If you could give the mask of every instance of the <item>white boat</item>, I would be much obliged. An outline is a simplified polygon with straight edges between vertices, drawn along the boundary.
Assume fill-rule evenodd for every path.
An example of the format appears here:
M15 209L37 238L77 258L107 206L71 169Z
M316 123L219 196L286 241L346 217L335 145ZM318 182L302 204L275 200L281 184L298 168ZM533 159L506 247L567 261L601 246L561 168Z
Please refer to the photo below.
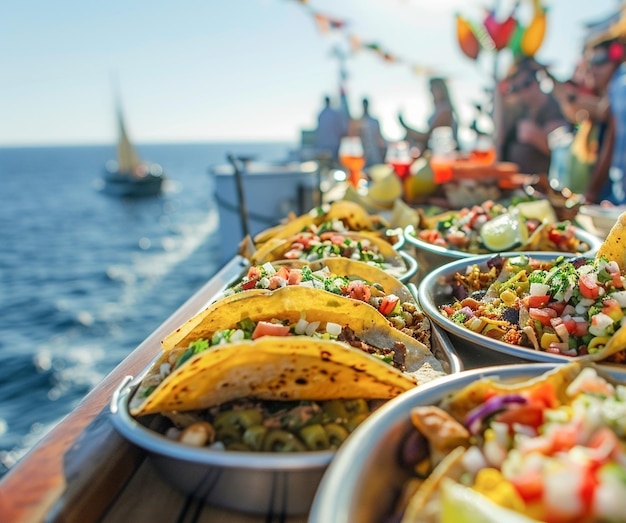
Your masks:
M117 160L111 160L105 165L104 182L104 192L116 196L132 198L154 196L160 194L165 176L163 169L159 164L141 161L128 136L125 126L122 112L119 102L117 108L117 115L119 130L119 141L117 147Z

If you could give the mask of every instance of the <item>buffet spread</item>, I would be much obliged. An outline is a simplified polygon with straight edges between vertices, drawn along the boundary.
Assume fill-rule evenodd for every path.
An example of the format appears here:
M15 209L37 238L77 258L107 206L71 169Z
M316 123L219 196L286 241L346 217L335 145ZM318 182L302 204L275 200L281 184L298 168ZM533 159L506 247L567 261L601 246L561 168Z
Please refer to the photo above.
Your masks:
M377 521L482 521L622 521L626 512L626 374L624 370L626 295L626 213L619 216L604 241L571 221L559 219L547 200L485 204L446 212L410 211L401 201L383 217L355 201L343 200L319 207L244 240L240 253L143 343L0 483L0 512L17 521ZM575 493L567 504L557 502L566 492Z

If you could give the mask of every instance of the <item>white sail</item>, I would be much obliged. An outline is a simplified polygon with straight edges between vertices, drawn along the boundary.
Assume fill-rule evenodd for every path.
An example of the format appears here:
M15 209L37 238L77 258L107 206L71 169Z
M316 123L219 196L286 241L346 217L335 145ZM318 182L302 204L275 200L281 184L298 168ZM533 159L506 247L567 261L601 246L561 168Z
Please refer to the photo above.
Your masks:
M117 113L119 129L119 142L117 147L118 159L118 169L120 173L126 173L135 175L139 175L141 171L141 162L135 149L129 139L125 126L121 106L118 101L117 108Z

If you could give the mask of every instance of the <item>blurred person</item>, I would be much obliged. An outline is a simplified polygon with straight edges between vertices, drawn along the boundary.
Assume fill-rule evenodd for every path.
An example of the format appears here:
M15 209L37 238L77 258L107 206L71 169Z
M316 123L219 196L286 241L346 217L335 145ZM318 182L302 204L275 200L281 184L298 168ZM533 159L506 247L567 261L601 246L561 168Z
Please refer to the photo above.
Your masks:
M426 149L433 129L440 127L451 127L453 136L458 148L458 122L457 117L449 92L445 79L440 77L434 77L429 80L429 87L432 98L434 109L428 120L428 129L424 131L419 131L411 127L406 123L402 114L397 115L400 125L406 130L406 135L405 139L413 146L417 147L422 151Z
M588 190L585 194L587 201L594 203L608 201L615 204L624 202L625 198L626 182L623 177L626 170L626 66L625 62L626 56L623 42L613 39L597 43L592 48L589 60L599 93L598 103L599 109L607 111L606 124L606 134L602 141L598 160L590 181Z
M371 115L369 108L369 102L368 98L362 98L362 104L363 112L361 118L355 121L355 125L358 132L356 133L361 139L363 146L365 158L365 167L384 163L386 148L386 142L382 135L379 120Z
M524 57L514 65L505 83L505 90L503 98L503 115L501 121L502 127L498 134L500 141L500 159L517 164L520 172L526 174L547 174L550 166L551 153L548 141L548 134L559 127L568 125L557 100L553 95L542 90L537 74L543 67L532 58Z
M347 126L345 118L340 111L331 106L331 97L327 95L324 98L324 106L318 117L318 124L316 132L315 146L318 154L324 153L329 154L333 163L338 163L338 152L341 138L347 134Z

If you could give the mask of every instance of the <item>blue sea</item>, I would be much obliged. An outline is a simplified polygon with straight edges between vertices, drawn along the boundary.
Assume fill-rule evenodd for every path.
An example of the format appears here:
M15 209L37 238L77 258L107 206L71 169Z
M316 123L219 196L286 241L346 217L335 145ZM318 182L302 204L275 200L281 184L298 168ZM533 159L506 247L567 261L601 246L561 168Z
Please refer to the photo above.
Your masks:
M0 476L18 461L112 369L220 269L219 218L209 166L225 162L227 152L269 160L285 159L293 143L251 143L227 144L209 143L137 146L140 157L161 164L169 177L161 196L133 201L105 195L99 188L104 164L115 156L114 146L101 146L0 148L0 358Z

